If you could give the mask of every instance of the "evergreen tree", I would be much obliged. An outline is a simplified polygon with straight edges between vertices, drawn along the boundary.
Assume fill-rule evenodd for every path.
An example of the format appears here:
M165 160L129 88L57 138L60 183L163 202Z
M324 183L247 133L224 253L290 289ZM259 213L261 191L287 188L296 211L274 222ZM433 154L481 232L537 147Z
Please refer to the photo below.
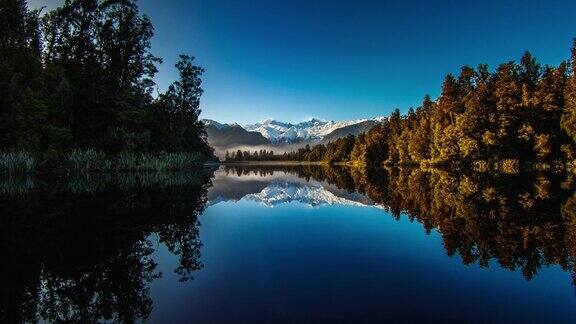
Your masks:
M41 150L47 120L45 103L42 93L41 67L39 23L37 11L28 11L25 0L0 0L0 58L0 150L15 149L23 149L36 152Z

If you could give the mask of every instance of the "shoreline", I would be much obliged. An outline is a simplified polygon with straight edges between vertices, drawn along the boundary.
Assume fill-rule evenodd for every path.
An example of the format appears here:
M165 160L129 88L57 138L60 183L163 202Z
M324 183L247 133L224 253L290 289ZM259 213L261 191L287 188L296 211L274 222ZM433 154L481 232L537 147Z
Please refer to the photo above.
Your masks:
M204 164L207 165L244 165L330 165L329 163L323 162L296 161L222 161L217 163L211 164Z

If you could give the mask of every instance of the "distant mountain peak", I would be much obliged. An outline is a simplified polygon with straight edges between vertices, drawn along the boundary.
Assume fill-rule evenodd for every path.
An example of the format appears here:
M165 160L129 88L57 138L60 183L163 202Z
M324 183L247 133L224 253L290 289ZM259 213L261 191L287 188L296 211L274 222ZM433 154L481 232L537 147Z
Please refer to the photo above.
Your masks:
M327 122L324 120L319 118L313 117L308 120L310 122Z
M224 124L217 122L213 120L207 119L202 119L201 121L207 126L212 126L218 129L224 129L230 126L231 125L225 124Z
M205 119L201 121L206 125L206 129L209 144L218 149L223 149L232 148L238 146L248 146L265 145L270 144L270 141L257 132L252 132L248 131L238 124L237 123L227 124L223 124L212 120Z
M385 117L381 117L343 121L328 121L314 117L298 123L283 122L272 118L251 125L241 126L236 123L226 124L220 123L212 120L204 119L203 122L207 125L208 140L210 144L220 150L241 146L248 146L269 145L280 146L284 144L307 144L326 143L347 136L348 134L357 135L370 129L385 120Z
M327 135L338 129L352 125L363 123L368 121L381 122L383 117L345 121L327 121L314 117L306 121L294 124L293 123L283 122L270 118L265 121L245 126L246 130L260 133L274 144L281 143L296 143L306 141L320 141Z

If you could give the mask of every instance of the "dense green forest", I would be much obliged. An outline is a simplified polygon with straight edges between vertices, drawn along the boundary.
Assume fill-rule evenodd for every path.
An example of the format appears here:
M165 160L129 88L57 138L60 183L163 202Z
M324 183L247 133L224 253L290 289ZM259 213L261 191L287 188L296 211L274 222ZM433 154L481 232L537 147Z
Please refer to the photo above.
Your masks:
M82 165L86 168L118 168L144 165L148 168L177 166L179 162L183 164L201 163L213 156L212 150L207 143L204 125L198 120L203 68L194 65L192 56L181 55L176 65L181 78L169 86L166 92L153 95L156 88L153 79L162 60L151 53L152 24L148 17L140 13L135 1L77 0L66 0L62 6L49 12L28 9L26 0L0 0L0 101L0 152L0 169L32 169L37 164L47 164L65 161L70 165ZM121 152L121 161L115 161Z
M329 163L339 162L361 165L379 165L383 163L395 165L452 165L470 167L481 171L485 170L516 171L526 166L543 169L574 168L576 155L576 43L575 39L570 62L564 62L555 67L541 64L527 51L521 58L519 63L511 61L499 65L495 71L490 71L486 63L474 68L465 65L458 76L446 75L440 97L434 101L426 95L422 105L403 115L397 109L383 123L356 137L350 136L325 145L307 146L296 151L274 156L275 160L321 161ZM254 155L243 153L240 159L237 154L229 153L230 160L254 159Z

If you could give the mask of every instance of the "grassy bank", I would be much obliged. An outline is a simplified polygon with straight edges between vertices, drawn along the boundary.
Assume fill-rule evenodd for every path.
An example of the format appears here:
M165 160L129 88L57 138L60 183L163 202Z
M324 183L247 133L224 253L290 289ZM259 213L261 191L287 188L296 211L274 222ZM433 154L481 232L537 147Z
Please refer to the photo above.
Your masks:
M271 165L315 165L338 166L345 166L355 168L386 167L389 168L411 168L434 169L471 171L479 173L517 174L521 172L552 172L556 173L565 171L569 172L576 173L576 161L567 162L563 160L557 160L544 162L540 161L526 161L522 162L517 159L504 159L500 160L478 160L470 163L446 162L424 161L420 163L410 162L405 163L385 161L380 164L368 164L364 161L328 162L330 161L297 161L293 160L285 161L274 160L268 161L223 161L217 164L234 166L235 165L260 165L264 166Z
M328 165L331 163L319 161L223 161L218 164L225 165Z
M164 152L156 153L142 153L122 152L114 156L109 156L104 152L92 149L75 149L55 158L42 160L29 153L23 151L15 152L4 152L0 153L0 174L14 175L17 174L33 174L40 171L51 171L77 173L106 172L121 171L134 171L157 172L176 170L184 170L193 168L203 164L208 159L203 155L197 152L177 153L168 153Z
M0 152L0 173L13 174L27 174L32 173L37 169L36 160L31 154L24 152Z

